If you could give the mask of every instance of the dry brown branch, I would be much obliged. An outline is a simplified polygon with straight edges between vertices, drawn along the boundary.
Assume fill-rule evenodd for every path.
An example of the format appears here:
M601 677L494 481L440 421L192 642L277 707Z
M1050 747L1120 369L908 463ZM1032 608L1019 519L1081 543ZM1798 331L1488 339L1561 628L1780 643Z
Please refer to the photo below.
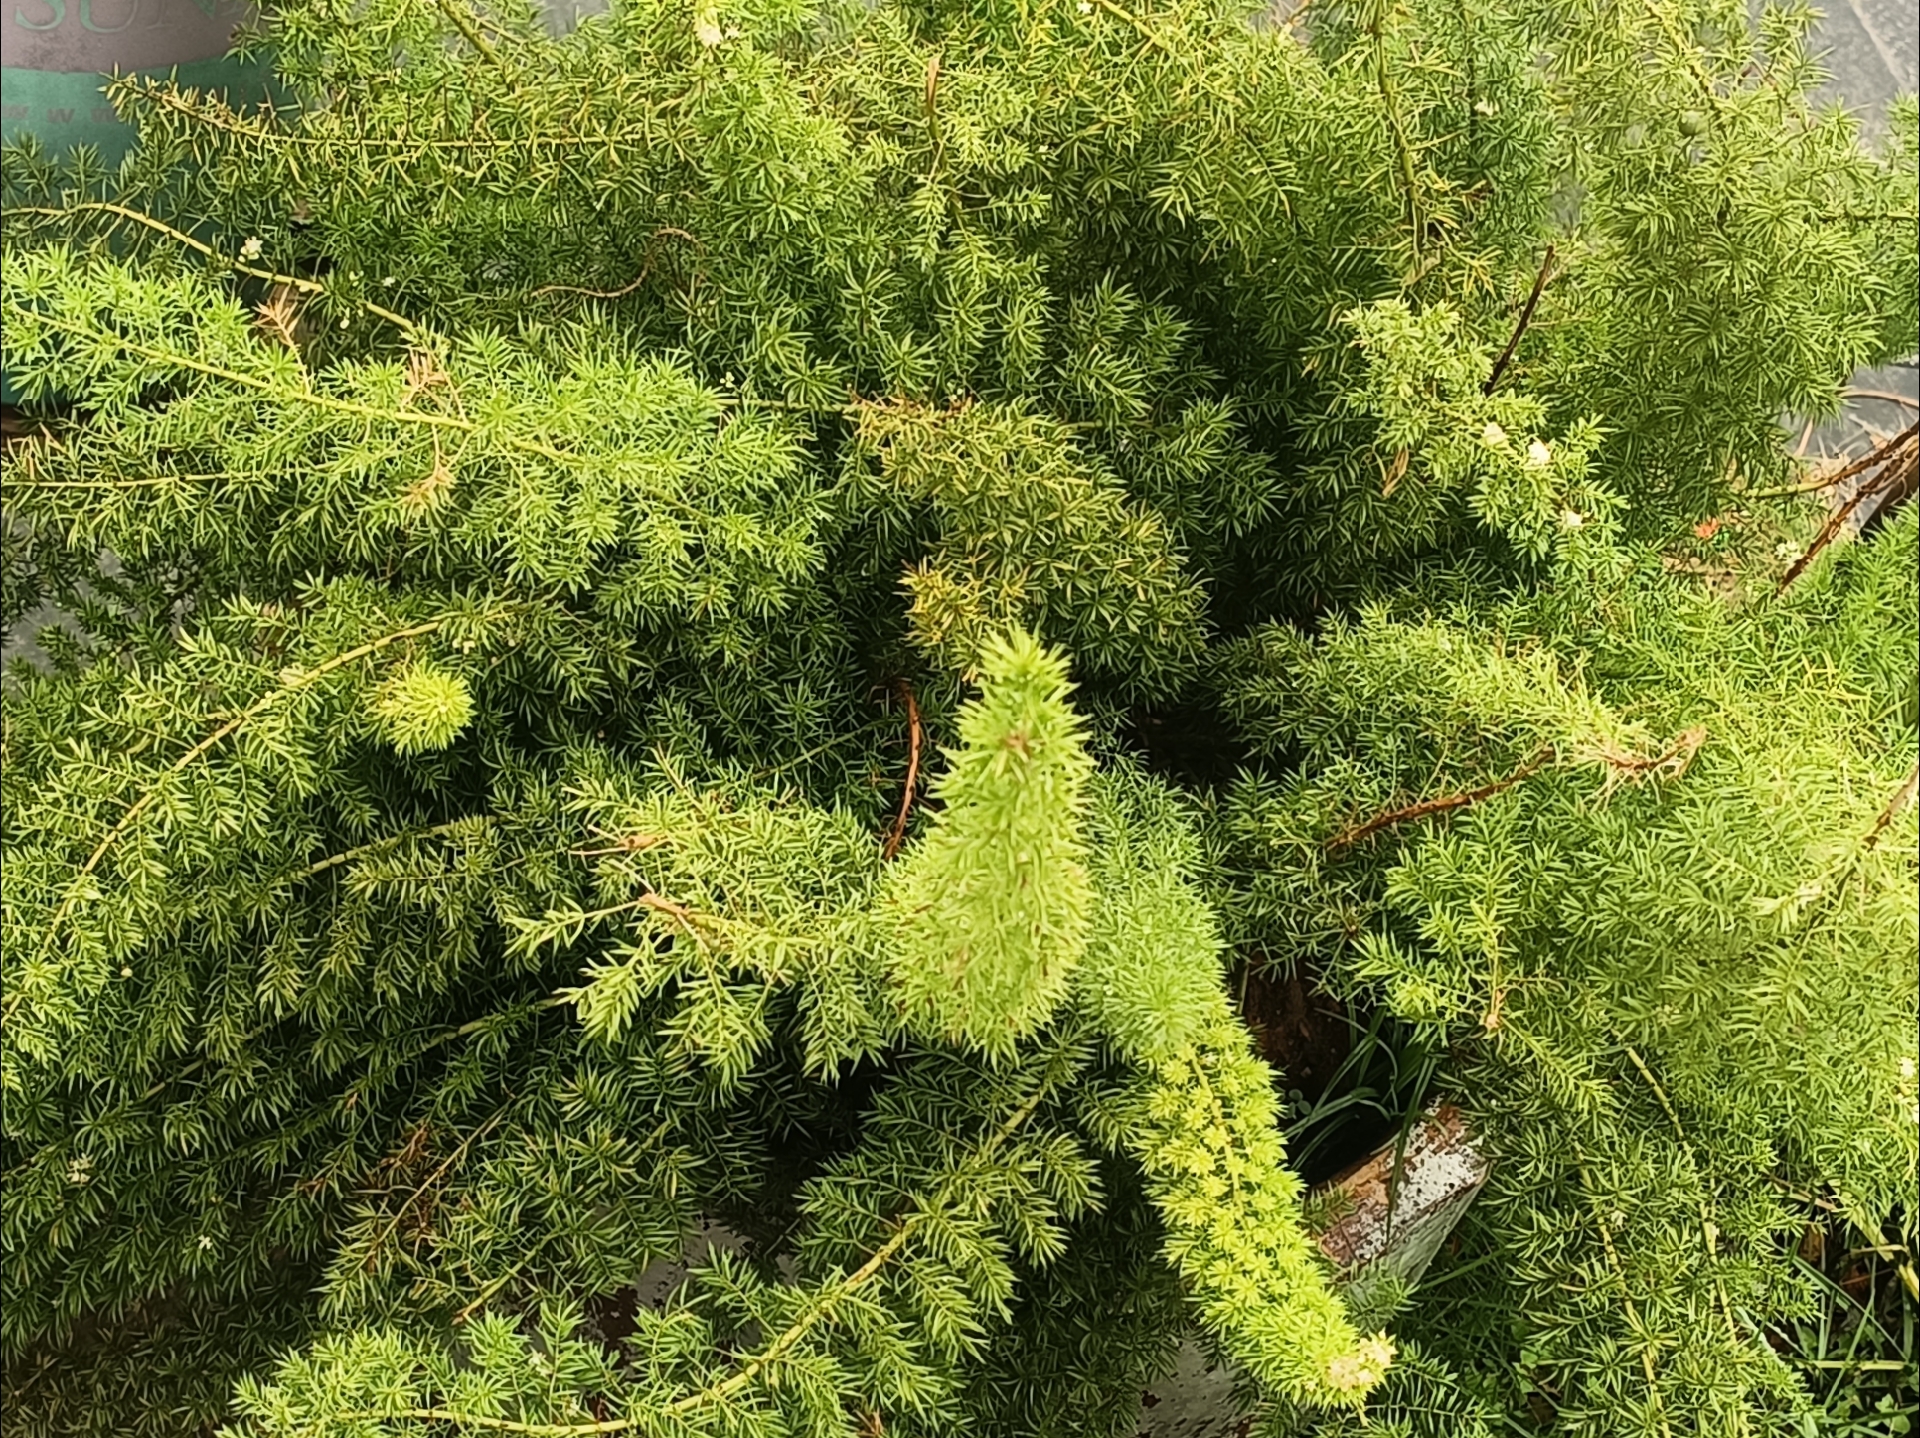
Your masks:
M608 299L622 298L639 289L651 275L651 261L643 265L637 276L625 285L613 290L602 290L564 285L545 285L531 292L534 298L551 294L570 294L589 298Z
M1819 554L1833 542L1865 501L1902 489L1911 490L1920 467L1920 421L1886 441L1834 480L1871 470L1875 471L1843 504L1835 508L1807 550L1792 564L1780 583L1777 592L1783 592L1803 574Z
M403 409L419 396L443 385L451 385L451 377L431 352L419 349L409 350L407 358L404 385L399 407Z
M541 286L531 292L531 297L537 298L552 294L566 294L599 299L619 299L631 294L644 285L651 273L653 261L650 255L636 277L625 285L613 290L604 290L556 284ZM699 242L691 233L675 227L665 226L655 230L652 239L672 237L699 248Z
M446 458L438 434L433 436L434 462L430 469L404 491L401 497L401 505L411 515L416 518L434 511L455 486L456 474Z
M1885 830L1890 826L1912 799L1920 782L1920 765L1916 765L1909 773L1905 781L1883 808L1863 842L1863 849L1869 851L1876 846Z
M1340 832L1326 842L1325 847L1329 853L1337 852L1387 828L1467 807L1511 788L1533 775L1555 758L1555 749L1545 745L1514 773L1470 791L1427 800L1380 814Z
M1787 497L1815 492L1832 487L1869 469L1881 462L1882 452L1889 442L1883 439L1882 443L1865 455L1850 461L1812 481L1803 484L1772 489L1744 492L1739 496L1743 499L1765 499ZM1891 442L1897 443L1904 434ZM1913 433L1912 427L1905 433Z
M503 1105L480 1127L465 1137L457 1147L401 1203L392 1215L384 1230L373 1238L368 1247L364 1265L371 1271L381 1251L395 1236L410 1210L427 1197L429 1189L462 1160L474 1144L486 1136L506 1115L508 1107ZM423 1216L418 1221L423 1224L431 1220Z
M1518 345L1530 323L1549 277L1555 258L1555 247L1549 243L1531 291L1505 348L1495 363L1483 387L1483 395L1491 396L1517 350Z
M883 849L883 862L889 862L895 857L904 840L917 785L923 734L921 718L911 684L903 681L901 687L908 713L910 750L908 768L899 812Z
M692 933L697 919L701 917L685 905L657 893L650 892L640 895L636 902L638 906L644 907L672 918Z
M1656 774L1677 777L1685 773L1707 736L1706 728L1695 726L1682 731L1660 755L1648 758L1608 747L1581 757L1590 757L1608 766L1608 788L1623 780L1639 780Z
M1382 498L1390 498L1407 471L1410 460L1410 451L1403 446L1397 452L1391 467L1383 470L1384 477L1382 492Z
M285 283L275 283L265 301L256 306L257 321L261 328L297 355L301 349L298 292L293 286Z
M1920 399L1898 393L1879 390L1850 388L1842 392L1844 397L1852 399L1867 399L1890 403L1911 409L1920 409Z

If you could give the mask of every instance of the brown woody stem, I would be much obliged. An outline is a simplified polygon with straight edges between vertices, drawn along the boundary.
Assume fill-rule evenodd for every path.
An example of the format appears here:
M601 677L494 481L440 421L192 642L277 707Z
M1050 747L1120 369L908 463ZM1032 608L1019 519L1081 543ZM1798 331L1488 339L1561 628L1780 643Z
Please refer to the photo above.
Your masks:
M1422 801L1399 809L1380 814L1340 832L1327 841L1325 847L1328 852L1337 852L1384 829L1466 807L1503 792L1530 777L1555 758L1555 752L1550 745L1538 751L1514 773L1470 791Z
M908 712L910 750L908 767L900 809L883 849L883 862L892 860L903 843L917 786L923 735L921 717L911 684L903 681L902 690Z
M1529 325L1548 279L1555 259L1555 247L1549 243L1530 293L1505 348L1496 361L1483 387L1483 395L1491 396L1514 356L1521 339Z
M1920 765L1916 765L1909 773L1905 781L1883 808L1862 844L1865 850L1873 849L1886 829L1890 826L1912 799L1920 782Z
M1783 592L1794 583L1820 553L1833 542L1862 504L1904 484L1910 490L1916 469L1920 469L1920 422L1915 423L1848 468L1853 474L1874 468L1875 473L1861 484L1845 502L1833 510L1817 536L1804 553L1794 562L1780 582L1777 592Z

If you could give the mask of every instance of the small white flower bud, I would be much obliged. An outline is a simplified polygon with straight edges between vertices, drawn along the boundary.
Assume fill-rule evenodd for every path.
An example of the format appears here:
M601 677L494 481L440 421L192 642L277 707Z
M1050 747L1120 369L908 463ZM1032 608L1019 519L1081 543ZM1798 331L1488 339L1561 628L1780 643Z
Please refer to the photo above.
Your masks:
M1553 457L1549 446L1543 441L1536 439L1530 443L1527 452L1527 462L1530 467L1543 468L1551 465Z
M1482 441L1492 447L1502 447L1507 443L1508 437L1503 428L1496 422L1489 422L1482 431Z

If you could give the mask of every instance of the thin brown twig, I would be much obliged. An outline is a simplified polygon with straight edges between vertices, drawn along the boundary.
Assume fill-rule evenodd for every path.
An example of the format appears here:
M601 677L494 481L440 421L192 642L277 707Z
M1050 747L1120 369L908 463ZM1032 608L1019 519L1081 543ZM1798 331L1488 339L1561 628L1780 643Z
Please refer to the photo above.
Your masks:
M1846 398L1875 400L1894 404L1913 409L1920 410L1920 399L1898 393L1879 390L1850 388L1842 392Z
M895 857L904 840L917 785L923 734L921 717L911 684L903 679L901 689L907 706L910 748L908 768L899 812L883 849L883 862L889 862Z
M687 906L666 896L650 891L639 896L635 904L666 916L679 924L698 942L699 936L695 928L696 921L708 917L698 914Z
M633 280L615 290L599 290L583 287L555 284L543 285L530 293L536 298L551 294L567 294L600 299L617 299L622 298L638 290L650 276L652 264L648 261Z
M397 1232L409 1209L425 1195L427 1190L463 1158L473 1145L493 1129L505 1116L509 1105L503 1105L478 1129L466 1136L456 1148L402 1202L383 1231L369 1245L367 1262L370 1267L386 1244Z
M1884 832L1900 814L1912 799L1920 782L1920 763L1909 772L1905 781L1879 813L1874 824L1863 841L1863 849L1870 851L1875 847Z
M1612 751L1610 746L1593 755L1609 767L1608 783L1609 789L1622 780L1637 780L1653 774L1664 774L1675 779L1685 773L1708 736L1704 726L1692 726L1680 732L1666 750L1657 756L1649 758Z
M258 324L297 357L301 352L297 290L292 286L277 282L266 300L254 308Z
M1739 498L1746 500L1758 500L1784 498L1816 493L1833 487L1858 472L1858 467L1803 484L1740 493Z
M1787 497L1814 492L1831 487L1876 466L1883 461L1883 452L1889 442L1883 438L1881 444L1859 458L1841 463L1839 468L1809 483L1772 489L1742 492L1739 497L1743 499L1763 499ZM1920 426L1910 426L1908 431L1895 438L1894 443L1915 432Z
M1784 593L1808 568L1816 557L1829 547L1864 500L1878 491L1879 486L1876 482L1861 486L1844 504L1833 511L1811 544L1790 566L1778 584L1776 594Z
M1342 831L1325 842L1327 852L1336 852L1389 827L1466 807L1503 792L1532 776L1557 756L1552 746L1544 746L1514 773L1470 791L1426 800L1378 815Z
M1383 467L1383 475L1382 498L1390 498L1407 471L1410 460L1410 450L1404 446L1397 451L1391 467Z
M1515 354L1519 343L1529 325L1550 275L1556 253L1554 245L1549 244L1528 298L1519 316L1514 329L1503 351L1496 361L1483 387L1483 395L1491 396Z
M1882 443L1869 455L1849 468L1855 473L1877 467L1877 473L1861 484L1843 504L1835 508L1807 550L1792 564L1780 582L1776 593L1782 593L1804 573L1814 560L1842 531L1862 503L1885 493L1920 467L1920 422L1916 422L1900 434Z
M531 291L531 297L537 298L550 294L567 294L600 299L620 299L638 290L650 276L653 262L650 256L634 279L617 289L607 290L556 284L545 285ZM653 239L671 236L698 247L699 243L692 234L675 227L662 227L654 231Z

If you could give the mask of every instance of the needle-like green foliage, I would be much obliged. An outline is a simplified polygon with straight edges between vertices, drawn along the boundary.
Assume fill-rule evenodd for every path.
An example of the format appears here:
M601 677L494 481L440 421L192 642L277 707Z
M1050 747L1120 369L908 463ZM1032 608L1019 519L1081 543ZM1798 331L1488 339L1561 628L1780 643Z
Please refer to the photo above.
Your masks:
M4 622L45 657L8 675L0 750L0 1332L5 1430L35 1438L589 1438L1119 1438L1187 1334L1245 1379L1264 1431L1332 1434L1801 1435L1806 1405L1768 1330L1806 1303L1790 1254L1809 1212L1840 1209L1877 1244L1913 1241L1916 528L1911 508L1863 544L1826 534L1779 420L1833 410L1852 371L1914 348L1917 109L1904 101L1878 147L1813 102L1804 8L1733 0L1318 0L1301 15L1208 0L622 0L558 38L522 0L278 0L259 21L286 103L243 112L149 76L107 86L142 143L122 169L7 151L0 320L23 421L5 449ZM1257 1058L1234 997L1260 967L1295 967L1418 1040L1494 1162L1460 1240L1398 1314L1347 1311L1279 1140L1290 1077ZM636 1282L676 1262L686 1283L640 1303Z
M1081 830L1091 768L1080 721L1068 705L1065 663L1022 632L1008 641L991 645L980 659L985 698L964 708L958 718L960 745L930 793L942 806L927 835L898 869L890 897L895 917L891 965L910 1017L933 1034L1005 1057L1052 1016L1086 947L1092 897Z

